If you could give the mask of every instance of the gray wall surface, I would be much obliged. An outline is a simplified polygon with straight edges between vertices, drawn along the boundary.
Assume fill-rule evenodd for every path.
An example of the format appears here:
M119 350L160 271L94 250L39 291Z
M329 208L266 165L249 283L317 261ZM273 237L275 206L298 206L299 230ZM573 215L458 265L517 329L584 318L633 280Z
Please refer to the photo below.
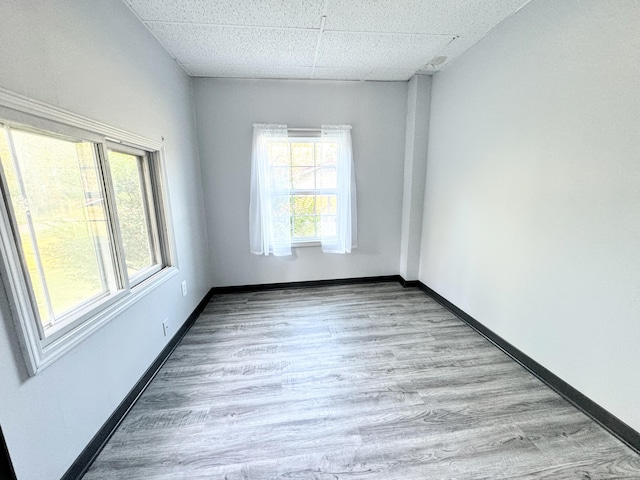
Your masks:
M397 274L400 248L407 86L407 82L340 82L218 79L194 79L194 93L208 227L215 286L271 283ZM291 127L319 127L323 124L351 124L357 188L358 214L358 247L347 255L323 254L320 247L296 248L292 257L256 256L249 253L249 202L252 123L284 123Z
M408 85L406 131L403 187L402 226L401 247L399 261L399 272L403 279L410 281L418 280L421 242L424 194L428 147L428 139L429 119L429 112L432 77L421 75L415 75L410 80Z
M640 347L640 90L637 83L640 76L640 1L534 0L433 79L420 280L637 430L640 430Z
M0 1L0 87L64 108L73 112L155 140L165 137L165 155L180 272L113 320L55 363L34 377L29 378L18 345L4 289L0 289L0 421L19 480L58 480L141 376L169 340L162 333L162 320L168 317L175 333L210 288L211 281L193 111L190 80L121 1L38 0L21 2ZM186 298L181 297L180 283L187 279L189 292Z

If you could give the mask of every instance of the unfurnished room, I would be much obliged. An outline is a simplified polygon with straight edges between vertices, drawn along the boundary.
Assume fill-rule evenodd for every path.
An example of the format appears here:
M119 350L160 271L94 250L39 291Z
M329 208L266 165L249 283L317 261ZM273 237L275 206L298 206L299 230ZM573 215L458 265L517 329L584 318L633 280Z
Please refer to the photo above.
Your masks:
M0 0L0 478L9 480L542 479L640 479L640 0Z

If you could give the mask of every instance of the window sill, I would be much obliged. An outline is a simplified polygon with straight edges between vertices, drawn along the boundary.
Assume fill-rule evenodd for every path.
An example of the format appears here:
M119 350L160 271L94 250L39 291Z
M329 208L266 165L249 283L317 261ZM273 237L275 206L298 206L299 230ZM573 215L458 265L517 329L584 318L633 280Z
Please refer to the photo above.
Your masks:
M317 247L321 247L321 242L319 241L308 241L306 242L296 242L291 244L292 249L293 248L298 248Z
M92 317L64 335L52 342L45 345L45 341L33 337L24 350L25 357L30 375L34 376L50 365L125 310L178 273L178 269L174 267L167 267L134 287L125 295L117 301L97 313Z

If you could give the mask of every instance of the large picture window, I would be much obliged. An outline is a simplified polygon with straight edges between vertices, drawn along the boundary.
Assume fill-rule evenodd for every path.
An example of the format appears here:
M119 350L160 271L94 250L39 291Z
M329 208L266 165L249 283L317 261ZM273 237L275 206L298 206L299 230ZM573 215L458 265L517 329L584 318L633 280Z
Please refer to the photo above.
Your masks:
M156 146L131 145L104 137L97 133L54 122L42 122L34 118L34 127L28 123L29 116L19 115L20 123L0 117L0 170L2 197L2 252L9 290L13 293L15 316L24 341L23 345L30 373L34 374L52 362L114 314L141 291L160 280L172 264L168 219L163 191L160 150Z

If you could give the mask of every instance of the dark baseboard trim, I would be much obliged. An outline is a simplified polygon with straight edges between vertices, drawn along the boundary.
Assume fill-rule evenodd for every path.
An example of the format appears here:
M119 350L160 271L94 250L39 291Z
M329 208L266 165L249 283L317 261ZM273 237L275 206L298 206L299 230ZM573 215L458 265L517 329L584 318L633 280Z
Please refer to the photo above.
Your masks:
M9 454L8 449L0 426L0 478L8 480L15 480L17 479Z
M401 282L405 281L398 275L391 275L387 276L363 277L337 279L277 283L233 286L215 287L211 289L213 294L223 294L236 293L253 292L280 289L305 288L323 286L332 286L371 283L394 282Z
M416 286L441 305L454 314L517 362L570 403L588 416L640 455L640 433L619 419L586 396L488 328L452 303L421 282L417 282Z
M399 276L399 282L404 288L408 288L419 287L419 283L421 283L417 280L406 280L401 276Z
M92 439L60 480L78 480L82 478L129 411L185 335L208 303L212 295L211 289L201 301L176 333L124 399Z

